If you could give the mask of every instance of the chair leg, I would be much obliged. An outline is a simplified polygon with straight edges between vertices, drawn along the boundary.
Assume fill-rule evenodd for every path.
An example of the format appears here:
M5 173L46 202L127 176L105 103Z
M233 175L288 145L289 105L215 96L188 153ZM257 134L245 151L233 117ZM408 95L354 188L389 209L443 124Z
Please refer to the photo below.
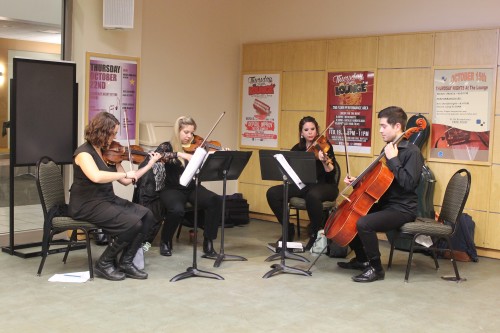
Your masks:
M453 248L451 242L448 236L446 237L445 237L450 253L451 260L454 270L457 282L462 280L461 279L458 270L455 258L454 259Z
M408 259L406 271L405 276L405 282L408 282L411 266L412 261L413 257L414 250L415 240L419 234L415 234L417 235L414 235L412 242L410 246L410 250Z
M437 256L435 251L431 249L431 255L434 261L436 269L437 271L439 268L439 264L437 260Z
M70 238L69 243L67 246L64 257L63 258L63 263L66 264L67 258L69 254L71 247L71 246L77 239L77 230L73 230L71 235Z
M37 276L41 276L41 273L43 269L48 253L50 246L50 242L53 236L51 231L44 231L42 245L42 255L41 253L42 258L37 272Z
M297 226L297 237L300 238L300 231L301 233L300 222L299 211L300 210L296 209Z
M392 265L393 255L395 247L395 240L399 238L397 234L395 237L393 237L391 244L390 253L388 262L387 269L391 269Z
M89 270L90 280L94 280L93 266L91 250L91 246L89 234L87 229L84 228L82 229L85 235L86 239L86 244L88 260Z

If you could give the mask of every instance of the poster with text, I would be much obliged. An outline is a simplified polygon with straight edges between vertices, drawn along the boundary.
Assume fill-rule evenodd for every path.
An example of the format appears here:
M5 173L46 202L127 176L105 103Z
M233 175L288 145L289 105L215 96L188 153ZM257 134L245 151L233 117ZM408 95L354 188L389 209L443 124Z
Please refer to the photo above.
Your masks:
M363 71L361 72L334 72L328 73L327 110L327 125L332 124L327 132L327 137L334 148L334 152L345 152L343 132L345 130L348 152L366 154L371 154L372 119L374 84L374 72Z
M431 141L432 145L430 154L430 158L466 161L488 161L490 137L493 87L493 69L441 69L435 70L434 79L433 114Z
M280 74L248 74L243 75L242 90L242 112L241 135L241 145L274 148L278 147L278 125L280 93Z
M90 55L88 63L88 122L98 113L103 111L111 113L120 121L120 129L115 139L121 143L127 143L127 133L130 143L135 143L136 139L137 115L137 88L138 66L137 60L132 60L119 58L95 57Z

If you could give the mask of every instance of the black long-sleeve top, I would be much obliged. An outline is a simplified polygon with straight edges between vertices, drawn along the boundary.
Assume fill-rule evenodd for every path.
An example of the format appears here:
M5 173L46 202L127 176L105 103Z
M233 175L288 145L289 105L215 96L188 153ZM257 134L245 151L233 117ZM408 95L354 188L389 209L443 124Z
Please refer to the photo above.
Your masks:
M416 192L419 182L424 160L419 148L405 139L398 144L398 156L386 161L386 164L391 172L394 174L394 179L389 188L379 200L378 204L381 209L393 210L410 213L416 215L418 206L418 197Z

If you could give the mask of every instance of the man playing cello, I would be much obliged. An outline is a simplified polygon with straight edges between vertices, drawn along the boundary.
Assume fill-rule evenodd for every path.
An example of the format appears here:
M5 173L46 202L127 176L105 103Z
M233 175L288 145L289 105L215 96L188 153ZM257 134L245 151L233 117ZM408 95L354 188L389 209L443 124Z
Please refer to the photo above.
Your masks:
M380 111L378 115L380 123L380 132L383 140L386 144L384 150L387 166L394 176L394 180L386 191L372 207L366 215L359 218L356 224L357 234L349 244L357 256L348 262L337 262L341 268L363 270L361 274L351 277L356 282L371 282L384 279L385 273L381 263L377 232L384 232L399 228L404 224L415 220L417 211L418 199L416 191L420 178L421 171L424 163L423 157L418 147L407 140L403 140L398 144L394 144L395 139L401 136L405 129L407 121L407 116L403 109L392 105ZM356 178L348 176L343 180L349 186Z

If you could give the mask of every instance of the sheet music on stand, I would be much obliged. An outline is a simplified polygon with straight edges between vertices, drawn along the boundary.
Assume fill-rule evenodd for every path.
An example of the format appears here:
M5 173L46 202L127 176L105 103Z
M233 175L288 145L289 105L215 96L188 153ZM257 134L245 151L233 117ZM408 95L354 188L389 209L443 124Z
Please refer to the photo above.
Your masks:
M198 147L192 157L186 168L182 174L179 181L182 186L188 186L195 174L199 169L202 165L207 155L207 151L205 149Z
M306 185L304 184L296 173L282 154L277 154L273 156L278 162L284 170L286 173L293 181L299 189L303 189Z

